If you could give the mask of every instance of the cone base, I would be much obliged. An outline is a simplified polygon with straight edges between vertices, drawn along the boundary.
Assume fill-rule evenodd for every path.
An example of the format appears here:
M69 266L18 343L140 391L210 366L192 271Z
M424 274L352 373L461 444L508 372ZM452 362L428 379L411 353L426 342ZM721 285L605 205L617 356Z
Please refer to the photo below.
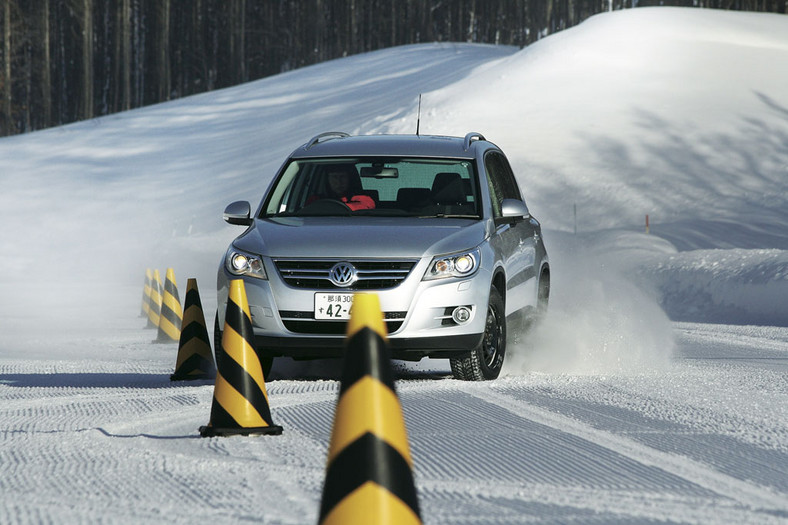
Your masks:
M156 344L166 344L179 343L179 341L168 338L164 338L160 339L159 338L152 340L151 343Z
M201 375L183 374L173 374L169 377L171 381L198 380L215 379L215 375L205 373Z
M201 437L207 437L226 436L241 435L245 436L252 435L279 435L283 432L283 427L275 425L264 427L232 428L225 428L209 426L201 426L199 430Z

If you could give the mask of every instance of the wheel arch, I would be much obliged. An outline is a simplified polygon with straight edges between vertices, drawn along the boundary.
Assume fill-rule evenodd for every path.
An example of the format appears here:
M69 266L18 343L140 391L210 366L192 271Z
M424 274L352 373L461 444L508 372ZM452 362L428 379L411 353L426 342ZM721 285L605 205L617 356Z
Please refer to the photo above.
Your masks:
M502 267L498 267L494 272L491 284L493 286L497 289L505 305L506 303L506 276L504 271Z

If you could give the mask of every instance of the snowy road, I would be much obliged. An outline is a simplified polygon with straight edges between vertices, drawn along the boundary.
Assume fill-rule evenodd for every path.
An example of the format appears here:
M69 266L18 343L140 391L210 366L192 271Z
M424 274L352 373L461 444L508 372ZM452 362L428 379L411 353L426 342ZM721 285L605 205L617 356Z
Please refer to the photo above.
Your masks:
M788 515L788 382L788 328L723 326L675 323L676 354L668 368L628 375L527 373L477 385L448 379L441 363L415 369L399 368L398 390L408 429L424 523L617 523L665 521L684 523L784 523ZM142 319L120 316L90 334L77 330L59 336L45 350L46 332L37 340L9 338L0 355L0 468L0 523L79 522L125 523L186 522L209 519L225 522L316 523L338 382L311 378L310 366L285 367L268 385L274 421L286 430L281 437L199 438L197 428L209 422L212 382L170 383L178 345L151 344L152 331L142 329ZM32 333L23 318L18 321L19 334Z

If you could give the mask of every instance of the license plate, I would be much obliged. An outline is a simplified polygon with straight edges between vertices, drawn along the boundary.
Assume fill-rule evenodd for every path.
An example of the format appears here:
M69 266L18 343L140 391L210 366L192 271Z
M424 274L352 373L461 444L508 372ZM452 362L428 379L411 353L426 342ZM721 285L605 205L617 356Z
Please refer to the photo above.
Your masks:
M348 320L350 317L350 312L353 300L353 294L321 293L315 293L314 315L316 320Z

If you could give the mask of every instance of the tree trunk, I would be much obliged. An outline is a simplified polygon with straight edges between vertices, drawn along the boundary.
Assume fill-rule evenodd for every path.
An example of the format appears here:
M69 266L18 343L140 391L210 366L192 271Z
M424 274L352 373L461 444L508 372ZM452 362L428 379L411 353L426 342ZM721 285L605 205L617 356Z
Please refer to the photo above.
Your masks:
M239 14L240 22L239 35L240 39L239 44L239 61L241 70L240 71L240 82L247 82L249 79L247 75L246 62L246 6L246 0L240 0L240 10Z
M83 76L82 81L83 85L82 92L82 119L88 119L93 118L94 114L93 65L93 35L92 4L92 0L83 0L82 27L83 32L82 53Z
M52 123L52 108L51 63L50 40L49 9L49 0L43 0L41 31L42 37L42 54L41 89L43 120L44 126L50 126Z
M2 135L8 135L12 133L13 118L11 113L12 105L12 79L11 56L11 25L10 21L11 15L11 0L3 0L3 62L4 70L2 87L3 91L3 98L2 102L3 108L3 118L0 122L3 126L3 131Z
M170 39L170 22L171 4L170 0L161 0L160 11L159 29L158 60L158 101L165 101L170 99L171 88Z
M121 69L122 86L121 111L131 109L131 79L132 53L131 48L132 44L131 40L132 36L131 31L131 9L130 0L122 0L121 12L120 16L121 20L120 43L121 47L121 59L119 65Z

